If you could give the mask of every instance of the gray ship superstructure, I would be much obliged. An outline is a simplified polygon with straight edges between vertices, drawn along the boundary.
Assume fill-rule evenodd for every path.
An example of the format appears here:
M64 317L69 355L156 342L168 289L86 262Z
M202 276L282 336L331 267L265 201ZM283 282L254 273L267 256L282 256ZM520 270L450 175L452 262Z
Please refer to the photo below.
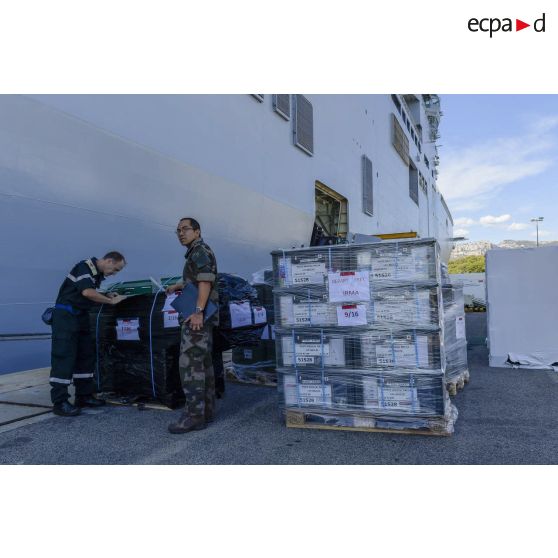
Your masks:
M49 329L40 321L41 312L53 302L63 278L77 261L115 249L125 254L129 263L119 281L180 274L184 252L174 234L178 218L189 215L201 221L203 237L217 255L220 270L249 277L254 272L270 265L270 251L340 238L350 242L355 233L366 235L413 232L419 237L437 237L443 260L449 259L453 224L451 214L436 186L438 158L436 147L440 114L439 98L433 95L33 95L0 97L0 242L1 246L0 331L0 373L49 366Z

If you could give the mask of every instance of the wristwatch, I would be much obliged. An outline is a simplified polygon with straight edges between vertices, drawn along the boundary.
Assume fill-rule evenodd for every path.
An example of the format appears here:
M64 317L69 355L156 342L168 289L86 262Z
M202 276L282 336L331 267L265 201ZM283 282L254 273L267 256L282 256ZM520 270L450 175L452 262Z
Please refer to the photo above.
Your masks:
M196 314L197 313L201 313L203 312L203 308L197 306L195 309Z

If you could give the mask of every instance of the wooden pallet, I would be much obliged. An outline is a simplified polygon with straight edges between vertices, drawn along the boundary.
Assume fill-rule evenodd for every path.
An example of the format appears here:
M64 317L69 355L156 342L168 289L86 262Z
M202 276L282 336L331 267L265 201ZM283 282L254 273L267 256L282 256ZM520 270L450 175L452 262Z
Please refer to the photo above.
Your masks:
M286 410L286 426L289 428L301 428L308 429L329 430L380 433L437 436L451 436L452 432L443 429L438 426L430 430L406 429L393 429L379 428L367 426L339 426L314 423L310 423L306 422L305 412Z
M470 379L470 374L467 368L457 376L454 378L446 380L446 387L450 396L456 396L457 392L463 389L466 383L468 383Z

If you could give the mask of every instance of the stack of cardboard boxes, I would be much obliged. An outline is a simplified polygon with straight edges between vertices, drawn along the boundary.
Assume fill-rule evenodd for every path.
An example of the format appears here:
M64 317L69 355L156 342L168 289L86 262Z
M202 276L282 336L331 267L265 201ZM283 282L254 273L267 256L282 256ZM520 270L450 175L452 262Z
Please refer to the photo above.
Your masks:
M438 245L434 239L331 246L273 252L273 256L278 384L288 426L400 431L440 434L451 434L457 411L450 403L445 383L444 321Z

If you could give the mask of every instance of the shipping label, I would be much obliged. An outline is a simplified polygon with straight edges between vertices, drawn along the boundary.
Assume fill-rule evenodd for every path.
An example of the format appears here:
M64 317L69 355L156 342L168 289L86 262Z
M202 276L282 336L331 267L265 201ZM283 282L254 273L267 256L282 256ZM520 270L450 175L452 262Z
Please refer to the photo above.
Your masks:
M410 411L414 409L415 412L420 409L417 388L412 386L407 381L376 378L363 378L363 395L365 408L369 410L388 410L393 409L399 411Z
M298 304L293 304L293 325L327 325L335 323L335 319L334 308L325 303L302 302Z
M372 258L371 263L371 279L377 281L388 280L428 280L429 268L433 263L428 253L429 248L424 246L412 248L401 248L395 253Z
M267 323L267 318L266 309L263 307L254 307L253 310L254 320L254 324L263 324Z
M295 339L295 352L297 356L329 356L329 343L325 337L322 344L320 336L297 336Z
M162 310L164 312L170 311L174 311L174 309L171 305L172 302L176 299L179 294L178 292L174 293L166 296L165 303Z
M164 328L168 328L179 327L179 314L176 310L163 311L163 324Z
M231 328L237 328L252 325L252 314L250 302L229 303L229 307L231 316Z
M140 341L139 332L139 318L132 318L128 319L117 319L117 324L116 328L117 338L119 340L136 341Z
M318 255L313 257L293 256L291 259L291 265L290 269L291 277L291 283L294 285L301 285L318 284L323 285L327 271L326 270L325 257L322 255Z
M304 382L298 385L298 401L300 405L319 406L331 406L332 395L331 384L323 384L320 382L316 382L308 383Z
M381 291L374 299L374 315L375 321L394 323L415 323L430 324L434 318L431 314L430 303L430 290L404 291L400 292L397 288L398 292L391 294Z
M365 325L367 324L366 305L344 305L340 306L337 306L337 321L339 326L354 326Z
M428 337L425 335L417 335L415 340L414 336L410 335L403 338L388 339L384 338L370 336L370 337L363 336L361 339L361 353L363 366L382 366L391 367L395 366L408 367L416 367L418 359L418 367L428 367Z
M369 271L352 271L350 272L332 272L328 274L329 298L329 302L345 302L370 301L370 294Z

